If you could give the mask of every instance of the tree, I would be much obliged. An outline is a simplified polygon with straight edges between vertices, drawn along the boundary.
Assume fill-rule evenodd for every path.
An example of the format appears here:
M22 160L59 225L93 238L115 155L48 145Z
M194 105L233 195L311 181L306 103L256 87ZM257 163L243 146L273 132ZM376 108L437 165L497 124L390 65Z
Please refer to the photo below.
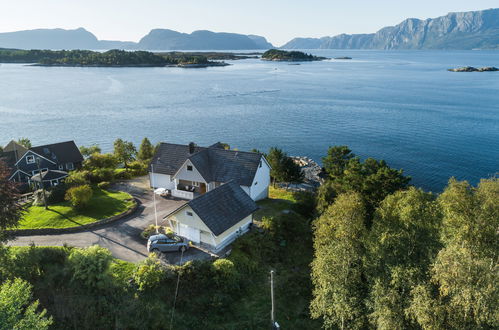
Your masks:
M73 187L67 190L65 197L66 200L70 202L72 206L78 209L82 209L87 206L93 194L92 188L88 185L82 185L80 186Z
M84 161L83 165L84 169L91 170L106 168L115 169L118 164L118 159L114 156L116 155L108 153L104 154L94 153Z
M165 276L165 273L161 264L157 257L155 253L151 253L148 258L147 258L137 266L134 273L133 278L138 287L138 291L144 291L151 290L157 287Z
M125 168L128 169L128 163L133 161L134 160L137 153L136 149L132 142L121 140L123 139L117 139L114 143L114 154L118 161L124 164Z
M294 162L292 158L288 157L286 153L283 150L276 147L272 147L269 151L266 158L272 168L270 174L273 180L274 184L277 182L299 182L303 180L303 176L300 166Z
M48 329L53 322L52 317L46 317L46 310L44 309L38 312L39 302L37 301L32 302L32 286L27 282L21 279L17 278L12 281L10 280L5 281L0 287L0 330L21 329Z
M23 214L24 210L17 201L19 197L19 195L14 182L8 180L10 171L2 160L0 160L0 241L5 240L5 230L17 226Z
M499 328L499 322L499 270L499 243L497 231L499 227L499 179L482 180L477 188L473 188L466 182L461 182L451 179L448 186L438 199L443 211L442 241L445 247L439 252L431 271L432 281L438 289L438 296L434 299L444 305L449 328Z
M347 165L349 160L355 157L351 150L346 146L333 146L328 149L327 156L322 159L325 172L332 178L337 178L342 176L345 169Z
M154 155L154 148L153 146L147 137L142 140L137 156L138 159L142 161L147 161L151 159Z
M429 266L433 261L440 247L439 236L439 231L441 220L440 208L433 195L412 187L406 191L399 191L387 197L376 210L373 223L367 243L367 277L371 284L370 301L371 314L370 320L375 328L384 329L409 328L413 326L411 317L407 317L407 310L411 305L411 291L414 286L425 284L428 280L427 271Z
M32 146L31 141L27 138L23 138L25 137L21 138L16 142L28 149L30 149Z
M364 285L363 274L364 269L363 260L365 252L363 241L366 233L365 222L366 211L361 196L357 193L347 193L339 196L333 204L314 223L314 247L315 253L312 265L313 299L311 303L311 313L313 318L323 318L325 328L338 328L343 329L349 328L360 329L366 326L364 299L366 289Z
M82 146L79 147L81 154L85 157L89 157L95 153L101 154L101 148L97 145L95 145L95 144L88 147Z

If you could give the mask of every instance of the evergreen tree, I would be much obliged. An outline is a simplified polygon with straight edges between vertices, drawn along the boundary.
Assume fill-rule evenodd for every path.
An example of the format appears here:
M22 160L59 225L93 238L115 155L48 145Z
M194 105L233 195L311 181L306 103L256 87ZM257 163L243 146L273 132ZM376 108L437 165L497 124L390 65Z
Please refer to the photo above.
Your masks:
M147 137L145 137L142 141L138 151L137 158L142 161L147 161L151 159L154 155L154 148L153 146Z

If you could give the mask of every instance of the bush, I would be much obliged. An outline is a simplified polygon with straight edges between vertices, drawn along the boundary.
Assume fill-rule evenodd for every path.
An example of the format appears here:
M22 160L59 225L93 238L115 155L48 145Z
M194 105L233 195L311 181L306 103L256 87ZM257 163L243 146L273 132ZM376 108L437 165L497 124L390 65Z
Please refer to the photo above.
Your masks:
M65 178L64 183L69 187L75 187L88 184L89 183L88 179L89 173L88 171L74 171L70 172L69 176Z
M66 183L61 183L51 189L49 197L47 198L48 202L48 204L53 204L62 202L65 200L65 196L67 191L69 187Z
M124 170L122 171L116 172L116 179L127 180L132 178L132 173Z
M69 201L73 207L80 209L84 208L87 205L91 198L93 194L93 192L92 188L88 185L83 185L81 186L73 187L71 188L66 192L65 199Z
M150 256L144 260L141 264L138 265L133 276L133 278L138 287L138 291L143 291L153 289L159 285L164 276L164 272L161 266L160 262L155 254L150 254Z
M97 184L98 188L105 190L107 190L109 188L110 184L110 182L106 181L102 181L104 182L101 182Z
M90 181L93 183L110 182L114 180L114 169L108 168L99 168L91 171L89 177Z
M158 232L160 229L159 225L158 227L155 227L157 226L151 224L142 231L141 235L144 239L148 239L151 236L155 234L156 234L156 228L158 228Z
M68 260L68 265L71 272L73 281L75 282L77 286L82 286L91 289L101 289L108 288L111 280L109 273L109 268L113 258L109 250L95 245L84 249L75 249L71 250Z
M225 259L217 259L213 264L214 278L213 278L216 283L221 286L231 288L237 285L239 274L234 264L231 260Z

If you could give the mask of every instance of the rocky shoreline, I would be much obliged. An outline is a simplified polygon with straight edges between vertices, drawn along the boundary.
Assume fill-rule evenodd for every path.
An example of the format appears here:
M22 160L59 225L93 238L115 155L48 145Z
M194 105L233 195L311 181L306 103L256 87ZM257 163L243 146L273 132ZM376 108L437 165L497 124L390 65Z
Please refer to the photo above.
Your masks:
M294 183L282 183L278 184L279 187L294 191L315 191L320 185L324 183L325 177L322 167L313 160L305 156L290 156L297 165L299 165L304 175L304 182L296 184Z
M477 68L469 66L465 67L458 68L448 69L448 71L453 72L494 72L499 71L499 69L495 67L487 67Z

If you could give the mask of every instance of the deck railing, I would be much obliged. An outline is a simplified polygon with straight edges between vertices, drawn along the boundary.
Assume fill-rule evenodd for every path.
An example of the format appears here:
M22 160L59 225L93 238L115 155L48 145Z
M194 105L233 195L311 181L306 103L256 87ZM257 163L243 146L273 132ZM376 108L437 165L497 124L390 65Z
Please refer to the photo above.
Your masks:
M173 197L177 197L178 198L191 200L194 198L194 194L193 192L183 191L185 190L174 189L171 193Z

